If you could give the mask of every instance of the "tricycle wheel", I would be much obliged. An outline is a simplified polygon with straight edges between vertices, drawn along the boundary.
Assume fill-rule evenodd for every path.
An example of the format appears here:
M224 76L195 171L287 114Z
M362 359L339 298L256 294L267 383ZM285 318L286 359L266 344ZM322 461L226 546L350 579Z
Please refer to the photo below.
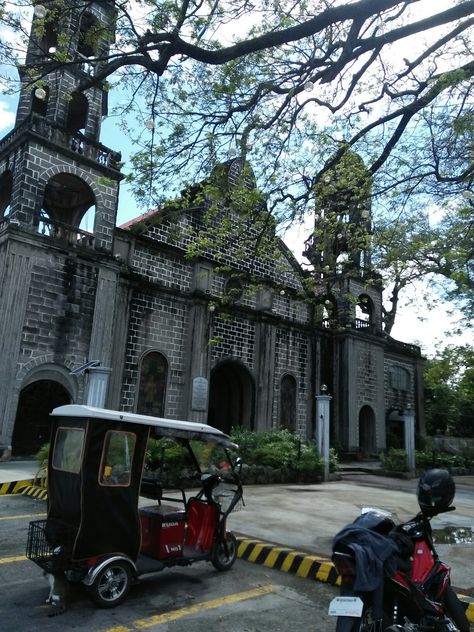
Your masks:
M211 561L216 569L222 571L229 570L234 563L237 556L237 541L235 537L232 533L226 533L224 540L217 542L213 551Z
M103 608L111 608L116 606L123 602L127 596L131 588L132 576L130 565L125 562L120 560L111 562L100 571L90 589L91 597L95 604Z

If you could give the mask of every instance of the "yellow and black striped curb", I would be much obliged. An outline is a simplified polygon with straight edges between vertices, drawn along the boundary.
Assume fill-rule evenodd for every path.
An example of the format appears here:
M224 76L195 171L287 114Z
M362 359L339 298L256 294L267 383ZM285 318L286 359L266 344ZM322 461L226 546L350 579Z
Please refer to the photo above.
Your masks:
M237 554L239 558L271 568L290 573L300 577L321 581L336 585L340 585L340 579L336 570L331 561L326 558L263 542L258 540L237 536L238 547Z
M340 578L332 562L326 558L296 551L288 548L241 536L236 536L238 544L237 555L241 559L302 577L328 583L334 585L340 585ZM460 594L457 594L461 601L467 604L466 614L470 622L474 623L474 598Z
M32 484L28 486L23 489L21 493L24 495L30 496L42 500L47 500L48 497L47 488L42 486Z
M32 484L33 481L30 478L29 480L15 481L3 483L0 483L0 495L21 494L25 488Z

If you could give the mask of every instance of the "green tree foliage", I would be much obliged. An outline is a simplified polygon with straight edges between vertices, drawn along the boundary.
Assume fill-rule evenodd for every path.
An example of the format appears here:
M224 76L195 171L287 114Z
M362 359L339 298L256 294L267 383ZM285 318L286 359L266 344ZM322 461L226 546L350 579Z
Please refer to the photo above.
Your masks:
M425 409L428 434L447 433L457 436L466 437L474 437L474 349L470 347L450 346L441 351L435 358L427 361L425 369Z
M136 148L130 175L139 202L151 208L180 195L183 186L204 180L236 153L252 163L261 197L277 223L291 222L313 211L326 179L352 151L363 158L369 176L376 223L401 230L397 236L385 230L379 262L389 258L393 283L392 306L385 319L390 330L400 293L419 273L445 276L454 282L457 294L469 298L472 292L472 232L465 230L470 215L454 212L439 229L439 247L428 247L434 240L426 229L414 227L404 234L404 227L413 220L403 215L416 194L448 196L474 188L474 172L472 124L474 115L472 46L474 25L474 0L446 0L435 5L431 0L256 0L141 0L102 2L115 13L114 44L109 52L102 44L110 36L97 25L80 33L93 73L84 73L79 89L86 91L94 83L108 86L123 98L115 112ZM62 24L55 47L45 47L40 57L25 67L24 54L29 37L32 9L30 0L0 0L0 60L4 66L3 81L6 90L17 90L18 65L24 82L41 83L55 67L82 65L85 59L74 52L77 33L66 30L71 10L89 11L89 1L45 0L46 15L35 18L34 35L39 39L56 24ZM414 209L430 204L429 196L410 204ZM399 247L408 234L407 249ZM388 245L398 245L391 254ZM427 258L414 256L426 251Z

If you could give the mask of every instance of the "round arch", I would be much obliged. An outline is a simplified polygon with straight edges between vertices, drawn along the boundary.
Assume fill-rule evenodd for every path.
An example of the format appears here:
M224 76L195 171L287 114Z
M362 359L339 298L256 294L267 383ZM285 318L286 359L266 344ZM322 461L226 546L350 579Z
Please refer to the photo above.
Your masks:
M224 360L214 367L211 373L209 393L208 423L225 432L229 433L232 427L241 426L249 429L253 429L254 403L255 394L254 381L248 369L239 360Z
M360 294L356 306L356 320L369 324L373 324L374 318L374 305L372 300L369 296L365 294Z
M62 172L50 178L45 187L42 208L43 215L54 222L60 222L69 226L79 227L83 218L91 207L96 206L96 200L95 195L92 189L86 181L79 177L66 172Z
M12 440L12 455L33 455L45 443L49 441L50 436L50 424L49 415L52 410L58 406L77 401L78 389L77 381L66 368L52 363L47 363L31 369L24 374L21 385Z
M366 455L375 454L377 450L376 433L376 419L375 414L371 406L365 405L359 410L359 446L362 453Z
M14 456L29 456L35 454L41 446L50 441L50 422L49 415L52 410L58 406L71 403L70 395L63 385L52 380L38 380L29 384L21 390L18 404L12 441L12 452Z

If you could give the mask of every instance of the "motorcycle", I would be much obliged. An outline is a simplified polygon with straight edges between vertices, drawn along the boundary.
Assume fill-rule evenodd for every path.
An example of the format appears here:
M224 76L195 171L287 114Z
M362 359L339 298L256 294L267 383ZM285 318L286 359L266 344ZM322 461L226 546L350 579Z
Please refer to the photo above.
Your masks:
M145 574L154 573L173 566L186 566L201 561L210 561L217 570L229 570L237 557L237 539L227 528L227 518L242 500L239 458L232 460L230 452L238 448L226 434L206 424L166 419L77 405L57 407L51 414L52 430L48 466L48 510L46 520L30 522L25 555L52 577L84 584L95 604L104 608L115 607L125 600L134 581ZM144 472L145 452L150 450L150 435L153 439L153 472ZM147 498L155 500L154 504L145 504Z
M446 470L434 469L425 472L419 480L417 494L420 511L415 517L405 523L397 525L389 512L373 508L366 508L354 522L341 530L334 538L332 560L341 579L341 593L331 602L329 614L337 617L336 632L467 632L471 629L462 604L450 584L450 568L439 559L434 545L430 520L439 514L456 510L451 504L455 493L454 481Z

